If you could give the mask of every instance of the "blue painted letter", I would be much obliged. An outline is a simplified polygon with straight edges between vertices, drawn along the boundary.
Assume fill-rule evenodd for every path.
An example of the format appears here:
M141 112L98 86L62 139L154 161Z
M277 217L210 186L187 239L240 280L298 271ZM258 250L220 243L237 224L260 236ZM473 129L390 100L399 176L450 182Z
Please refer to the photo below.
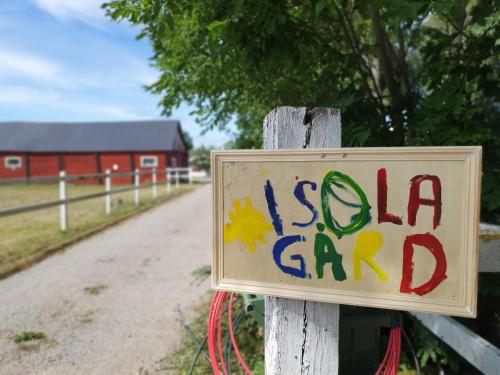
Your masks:
M306 227L314 223L314 222L318 217L318 211L314 207L307 199L304 192L304 185L311 185L311 190L315 191L317 187L316 183L309 181L306 180L298 182L294 191L294 194L298 201L309 209L312 213L312 217L310 221L306 223L301 223L293 222L292 225L302 227Z
M265 186L265 195L269 212L271 216L273 225L276 232L279 236L283 235L283 228L282 221L278 212L277 211L277 204L274 195L273 187L268 179Z
M296 260L300 261L300 268L296 268L283 265L281 259L282 254L288 246L296 242L303 242L306 240L305 237L298 235L288 236L279 239L276 243L273 249L273 257L275 262L280 269L285 273L301 278L305 278L307 274L306 273L306 268L304 259L301 255L295 254L290 257L291 260Z

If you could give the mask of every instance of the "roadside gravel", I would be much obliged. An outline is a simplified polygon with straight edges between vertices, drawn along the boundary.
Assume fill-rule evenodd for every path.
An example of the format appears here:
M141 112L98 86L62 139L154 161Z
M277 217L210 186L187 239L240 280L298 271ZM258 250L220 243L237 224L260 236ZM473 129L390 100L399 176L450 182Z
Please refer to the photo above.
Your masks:
M194 283L191 272L210 263L210 236L211 228L210 187L204 186L70 247L63 251L24 271L0 281L0 374L14 375L19 374L153 374L159 369L158 361L178 344L182 331L175 310L178 303L187 313L209 289L209 279L200 284ZM46 334L46 339L24 344L15 343L12 337L24 331L38 331Z

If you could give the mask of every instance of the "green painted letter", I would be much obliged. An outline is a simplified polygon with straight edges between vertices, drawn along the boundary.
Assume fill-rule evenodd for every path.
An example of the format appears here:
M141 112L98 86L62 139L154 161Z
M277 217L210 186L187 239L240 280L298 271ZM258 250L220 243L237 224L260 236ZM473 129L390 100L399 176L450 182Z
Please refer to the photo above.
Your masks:
M346 234L351 234L359 230L371 220L370 209L367 198L364 192L356 182L352 178L345 174L335 171L329 171L324 178L321 189L321 198L324 221L328 229L339 238ZM329 199L330 195L345 206L359 209L359 212L351 217L351 221L347 226L342 226L333 216L330 208ZM337 188L355 193L358 197L360 203L347 202L335 193L331 185L333 185Z
M342 255L337 252L331 239L327 235L323 233L324 228L324 224L318 222L317 227L319 231L315 236L314 253L316 260L316 272L319 279L323 279L323 273L324 265L328 263L332 263L332 272L335 280L340 281L346 280L346 275L342 265Z

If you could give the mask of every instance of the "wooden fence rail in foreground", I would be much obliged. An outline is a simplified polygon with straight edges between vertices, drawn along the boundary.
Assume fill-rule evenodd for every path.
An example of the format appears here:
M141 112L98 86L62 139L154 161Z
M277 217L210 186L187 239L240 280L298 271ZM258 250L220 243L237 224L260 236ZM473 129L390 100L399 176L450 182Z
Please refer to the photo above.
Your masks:
M6 217L45 209L60 206L60 229L65 232L68 228L68 204L101 197L105 197L105 214L111 214L111 196L113 195L130 191L134 191L134 201L136 205L140 205L140 190L151 187L153 198L157 197L157 174L164 174L167 187L167 194L171 193L171 184L173 179L177 189L180 183L181 178L187 178L188 182L192 185L192 168L182 168L167 168L163 171L159 172L154 169L150 171L142 171L136 170L132 172L111 173L108 169L105 173L77 175L66 175L65 171L61 171L58 177L54 176L35 178L30 178L28 182L46 183L55 182L59 184L59 199L51 201L42 202L29 205L15 207L0 210L0 217ZM66 186L67 182L74 181L78 181L103 177L105 180L105 187L104 191L72 197L67 197ZM122 188L112 189L111 178L119 176L134 176L134 185ZM7 179L5 180L0 180L0 185L10 185L22 183L27 183L27 179ZM140 184L140 176L152 175L152 183Z
M453 349L461 356L476 368L485 374L492 375L496 375L500 374L500 349L499 349L470 330L451 317L424 313L412 312L408 313L417 319L428 329L435 335Z

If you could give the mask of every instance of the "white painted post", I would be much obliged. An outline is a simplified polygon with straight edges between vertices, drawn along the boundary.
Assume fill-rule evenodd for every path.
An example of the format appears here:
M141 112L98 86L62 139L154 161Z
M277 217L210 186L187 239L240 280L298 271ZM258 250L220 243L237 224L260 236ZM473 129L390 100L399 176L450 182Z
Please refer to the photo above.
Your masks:
M189 167L188 172L189 184L192 185L193 183L192 167Z
M171 192L171 185L170 176L170 172L168 168L166 168L166 190L167 194L170 194Z
M110 195L111 187L111 180L110 171L109 169L105 171L105 193L106 191L105 200L105 212L108 216L111 212L111 193Z
M175 172L176 188L176 189L180 187L179 186L180 174L178 169L176 169Z
M60 171L59 176L59 200L64 201L60 206L60 230L62 231L66 231L68 226L67 209L67 204L65 201L67 197L66 192L66 176L65 171Z
M339 362L338 354L339 334L339 305L272 297L266 297L265 306L265 374L310 375L318 375L322 374L337 375ZM269 113L264 120L264 149L315 148L335 148L341 146L341 127L339 110L326 108L278 107Z
M157 175L156 170L154 167L152 170L152 192L153 198L156 198L157 196Z
M136 206L139 206L140 202L140 189L139 191L140 179L139 170L137 169L135 169L134 176L134 187L135 185L134 194L134 198Z

